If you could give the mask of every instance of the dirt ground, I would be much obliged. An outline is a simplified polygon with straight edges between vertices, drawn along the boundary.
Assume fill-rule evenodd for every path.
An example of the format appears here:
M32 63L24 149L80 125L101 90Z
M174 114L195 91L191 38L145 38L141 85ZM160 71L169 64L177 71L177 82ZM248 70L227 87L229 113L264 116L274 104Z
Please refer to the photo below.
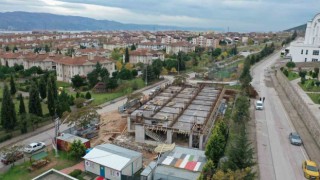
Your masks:
M96 138L92 139L92 146L94 146L105 143L112 143L112 140L117 136L122 134L125 130L127 125L127 121L126 116L121 115L118 111L113 111L111 112L105 113L101 115L100 124L100 126L98 138Z
M143 162L144 166L148 165L152 160L154 160L157 155L157 154L152 151L155 147L148 145L134 142L134 137L127 133L127 115L125 114L121 114L117 111L113 111L111 112L105 113L101 115L100 124L99 134L98 137L91 140L92 147L105 143L111 143L136 151L141 152L143 155Z

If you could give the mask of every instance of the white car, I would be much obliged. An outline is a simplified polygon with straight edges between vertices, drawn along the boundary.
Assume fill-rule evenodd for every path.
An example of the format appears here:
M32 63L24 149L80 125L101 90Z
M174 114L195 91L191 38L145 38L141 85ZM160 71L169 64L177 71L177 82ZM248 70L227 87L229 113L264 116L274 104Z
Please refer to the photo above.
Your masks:
M263 110L264 106L263 108L263 102L261 101L256 101L256 110Z
M27 146L24 148L24 152L28 153L32 153L40 149L45 148L45 146L46 146L44 142L39 142L35 143L32 143Z

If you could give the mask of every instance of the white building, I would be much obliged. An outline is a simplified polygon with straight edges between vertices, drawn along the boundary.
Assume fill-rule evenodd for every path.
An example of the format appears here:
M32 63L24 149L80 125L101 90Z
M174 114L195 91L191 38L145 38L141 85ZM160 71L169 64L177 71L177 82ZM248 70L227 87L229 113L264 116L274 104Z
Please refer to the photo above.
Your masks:
M106 179L115 180L128 179L129 177L133 177L134 174L142 168L142 154L138 152L127 149L111 144L104 144L96 146L82 158L85 159L85 171L87 171L103 177Z
M297 41L293 42L290 44L288 56L291 56L293 62L315 62L319 61L320 57L319 55L320 47L320 14L319 12L312 20L307 23L307 26L305 35L305 39L298 39Z

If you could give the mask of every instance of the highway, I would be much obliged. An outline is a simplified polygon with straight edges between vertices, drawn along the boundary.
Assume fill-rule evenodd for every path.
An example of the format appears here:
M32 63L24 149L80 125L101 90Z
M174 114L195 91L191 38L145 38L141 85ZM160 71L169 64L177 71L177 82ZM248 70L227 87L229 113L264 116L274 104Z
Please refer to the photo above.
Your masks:
M295 131L286 111L274 88L272 87L270 75L271 67L277 60L279 56L279 52L262 61L255 65L252 69L252 85L256 90L260 97L265 97L266 99L264 103L264 110L260 111L256 110L255 112L256 130L258 154L258 161L260 177L261 180L270 180L275 179L279 180L292 179L302 180L304 178L301 166L303 161L308 158L303 146L295 146L290 144L288 137L290 133Z

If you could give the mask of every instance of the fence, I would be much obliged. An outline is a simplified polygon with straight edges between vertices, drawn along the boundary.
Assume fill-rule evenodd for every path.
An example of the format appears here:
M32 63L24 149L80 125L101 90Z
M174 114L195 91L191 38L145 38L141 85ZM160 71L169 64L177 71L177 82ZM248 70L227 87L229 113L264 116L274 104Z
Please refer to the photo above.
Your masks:
M320 126L318 121L314 115L308 107L306 103L293 86L290 82L280 70L276 70L275 73L280 85L281 85L292 104L299 115L302 119L314 139L319 147L320 147Z

